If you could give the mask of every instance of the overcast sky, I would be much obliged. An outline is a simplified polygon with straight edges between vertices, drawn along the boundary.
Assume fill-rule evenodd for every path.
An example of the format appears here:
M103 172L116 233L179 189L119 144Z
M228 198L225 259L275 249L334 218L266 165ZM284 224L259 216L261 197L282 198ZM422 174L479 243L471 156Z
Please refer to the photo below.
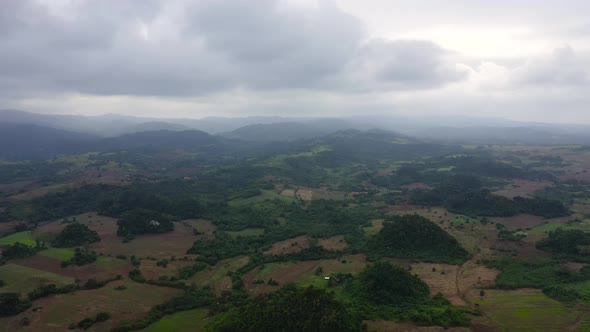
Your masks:
M431 115L460 115L554 122L590 123L590 1L584 0L405 0L334 0L330 1L294 0L0 0L0 109L11 108L38 112L94 115L108 113L162 117L246 116L253 115L302 116L337 116L382 114Z

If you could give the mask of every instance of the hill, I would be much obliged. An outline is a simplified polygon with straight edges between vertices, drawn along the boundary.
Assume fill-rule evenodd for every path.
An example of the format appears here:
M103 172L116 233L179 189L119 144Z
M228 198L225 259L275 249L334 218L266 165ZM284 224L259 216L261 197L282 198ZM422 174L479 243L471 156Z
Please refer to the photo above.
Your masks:
M248 141L265 142L273 142L292 141L302 139L308 139L327 135L338 131L357 127L355 125L347 121L335 119L320 119L320 120L305 122L287 122L268 124L256 124L243 127L230 132L220 134L225 137L239 139Z
M57 154L65 154L84 152L90 144L99 138L91 135L76 133L58 129L28 124L7 123L3 122L0 125L0 159L9 160L38 159L50 158Z

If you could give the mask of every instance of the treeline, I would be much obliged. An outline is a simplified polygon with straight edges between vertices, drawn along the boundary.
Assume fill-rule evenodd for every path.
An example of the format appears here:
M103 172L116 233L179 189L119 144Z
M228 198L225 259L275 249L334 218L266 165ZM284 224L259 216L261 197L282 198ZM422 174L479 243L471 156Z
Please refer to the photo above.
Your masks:
M349 312L341 303L334 299L334 295L321 289L311 288L299 288L293 285L287 285L278 291L251 299L244 305L235 307L214 317L212 321L205 327L204 331L216 332L221 331L250 331L254 332L263 331L283 331L288 332L311 331L323 331L327 332L336 331L361 331L366 330L360 317Z
M486 266L500 270L500 274L497 276L494 287L501 289L536 288L542 289L545 294L557 300L567 302L579 302L590 303L590 297L587 293L582 291L577 285L581 283L590 281L590 266L585 266L578 272L572 272L565 268L560 260L544 258L524 259L506 257L500 259L489 261L482 261Z
M580 230L567 230L560 227L553 231L549 232L547 237L537 242L536 246L540 249L551 252L562 258L567 258L575 260L590 261L584 254L588 251L583 252L582 248L586 246L590 246L590 234Z
M476 178L471 176L454 176L449 178L434 189L428 190L416 190L411 193L410 201L414 204L432 206L442 206L446 208L451 212L470 216L512 216L521 213L531 214L548 218L552 218L566 216L570 214L569 209L561 202L553 200L537 197L530 198L518 197L511 199L501 196L493 194L488 190L482 188L482 182Z

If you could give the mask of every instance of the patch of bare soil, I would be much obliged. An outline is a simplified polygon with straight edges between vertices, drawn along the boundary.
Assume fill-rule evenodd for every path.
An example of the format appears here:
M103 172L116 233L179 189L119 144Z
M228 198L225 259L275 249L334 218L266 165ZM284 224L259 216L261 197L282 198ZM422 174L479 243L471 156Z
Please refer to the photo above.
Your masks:
M91 264L80 266L69 266L65 268L61 268L61 261L53 258L41 255L37 255L32 257L12 261L13 263L24 266L57 274L78 279L83 283L89 279L94 278L98 280L102 280L116 277L118 275L126 276L133 268L130 264L125 264L121 266L113 268L106 268L100 267L95 264Z
M520 179L513 179L509 185L505 188L494 192L494 194L503 196L509 198L513 198L517 196L525 197L530 196L535 192L542 189L554 186L553 182L547 181L536 181Z
M565 269L572 273L578 273L584 266L589 265L584 263L570 262L566 262L568 263L564 263L563 265Z
M311 201L313 197L313 192L312 190L302 189L297 189L295 193L296 197L304 201Z
M531 229L542 224L550 222L565 223L568 221L575 219L575 216L571 216L556 218L547 219L542 217L526 214L520 214L515 216L507 217L493 217L489 218L491 221L505 225L507 229L514 231L514 230L523 229L521 230Z
M402 323L390 321L365 321L369 332L437 332L441 331L460 332L464 332L475 331L467 327L456 327L448 328L432 326L420 326L410 323Z
M319 239L317 244L327 250L338 251L342 251L349 246L348 245L348 244L345 240L343 235L339 235L324 239Z
M311 242L309 237L305 235L300 236L282 241L277 242L272 245L272 247L264 252L264 255L280 255L284 254L295 253L307 248L311 247Z
M415 263L410 266L412 267L411 272L416 274L430 287L431 297L439 293L443 294L454 305L466 305L465 301L460 296L456 283L459 266L454 265L430 263Z
M158 266L156 260L142 259L141 262L140 269L145 278L149 280L156 280L162 276L175 276L177 271L178 270L183 267L191 265L195 263L193 260L176 259L175 261L170 261L166 267Z

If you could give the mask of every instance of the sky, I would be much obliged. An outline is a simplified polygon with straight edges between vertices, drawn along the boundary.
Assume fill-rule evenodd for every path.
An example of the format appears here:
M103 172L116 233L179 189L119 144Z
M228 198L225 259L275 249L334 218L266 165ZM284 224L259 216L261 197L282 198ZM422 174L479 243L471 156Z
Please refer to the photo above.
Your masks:
M406 0L140 0L0 0L0 109L17 109L43 113L97 115L109 113L150 117L265 116L343 116L378 115L495 117L523 121L578 123L590 123L590 1L582 0Z

